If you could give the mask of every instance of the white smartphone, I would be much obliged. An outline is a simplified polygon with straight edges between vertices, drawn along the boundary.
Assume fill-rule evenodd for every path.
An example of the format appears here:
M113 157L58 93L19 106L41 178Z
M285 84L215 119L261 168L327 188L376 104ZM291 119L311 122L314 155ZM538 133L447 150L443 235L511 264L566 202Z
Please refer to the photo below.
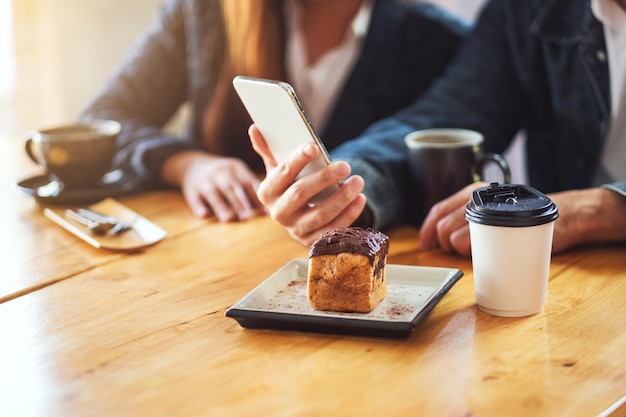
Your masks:
M288 154L304 143L315 142L320 150L319 156L302 170L298 178L314 172L328 165L331 161L328 153L307 116L291 85L285 82L241 76L233 78L233 85L253 121L258 127L275 159L279 163L286 158ZM324 190L313 197L308 203L315 204L323 200L336 191L342 184L338 183Z

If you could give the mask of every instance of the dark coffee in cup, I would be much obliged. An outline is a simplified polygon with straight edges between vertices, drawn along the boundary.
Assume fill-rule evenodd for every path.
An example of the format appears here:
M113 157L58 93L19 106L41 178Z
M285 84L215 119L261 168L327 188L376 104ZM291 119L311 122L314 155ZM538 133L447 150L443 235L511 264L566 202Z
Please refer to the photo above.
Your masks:
M33 161L45 168L50 176L62 183L63 187L75 189L87 189L100 186L103 177L111 167L116 148L116 140L121 128L118 122L110 120L92 120L92 121L66 125L38 130L28 135L25 144L26 153Z
M506 183L510 182L510 169L508 163L501 155L492 153L482 153L480 149L484 139L482 134L473 130L449 128L451 129L429 129L412 132L405 137L405 142L408 148L410 168L416 180L418 187L417 193L422 201L420 217L424 217L433 205L460 190L468 184L484 179L484 170L488 163L495 163L500 169L503 176L502 180Z

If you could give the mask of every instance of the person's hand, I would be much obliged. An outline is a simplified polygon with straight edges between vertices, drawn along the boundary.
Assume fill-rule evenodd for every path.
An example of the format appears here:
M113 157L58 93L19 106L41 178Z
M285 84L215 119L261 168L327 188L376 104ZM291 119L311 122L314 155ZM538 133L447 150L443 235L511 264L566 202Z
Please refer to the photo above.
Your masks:
M488 184L480 182L471 184L446 199L439 202L432 206L420 229L420 249L425 250L438 246L445 252L456 252L467 257L471 254L471 250L469 230L469 225L464 216L465 212L465 208L471 197L474 190Z
M618 242L626 242L626 198L614 191L602 188L590 188L590 189L566 191L547 195L557 205L559 212L559 217L555 222L553 241L553 252L556 253L564 251L574 246L584 244Z
M552 253L559 253L578 245L605 242L626 241L626 197L610 190L599 188L593 188L582 190L572 190L547 195L558 207L559 217L555 222ZM473 190L488 184L476 183L467 186L462 190L433 206L420 228L420 246L423 251L438 246L445 252L454 252L467 256L471 253L469 225L464 217L465 207L470 200Z
M322 232L334 227L346 227L352 224L362 213L366 203L366 198L361 192L364 186L363 178L356 176L350 177L350 165L339 160L319 171L298 179L298 175L303 168L319 154L319 148L313 144L307 144L295 150L281 164L277 163L257 127L253 124L248 131L254 149L262 158L265 164L266 176L259 186L257 195L268 211L272 219L284 227L292 238L307 246L311 244ZM330 185L344 181L339 190L325 200L313 206L308 204L309 199Z
M168 158L163 167L162 176L167 183L180 187L184 197L192 211L199 217L207 217L213 214L220 222L239 221L247 220L252 217L258 212L265 209L256 196L259 181L256 176L243 161L235 158L212 155L202 151L183 151Z

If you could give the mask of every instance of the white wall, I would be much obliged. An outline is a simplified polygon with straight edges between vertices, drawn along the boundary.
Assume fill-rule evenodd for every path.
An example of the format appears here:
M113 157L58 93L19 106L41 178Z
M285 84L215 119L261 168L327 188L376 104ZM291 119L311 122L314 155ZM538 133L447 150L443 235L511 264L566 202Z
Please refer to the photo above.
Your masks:
M15 0L8 2L11 6L12 26L0 26L0 36L11 41L1 43L6 53L0 53L4 58L0 68L3 73L13 74L12 78L2 77L6 81L0 90L0 111L4 115L0 120L0 128L4 132L19 135L34 127L60 123L74 119L81 108L127 52L137 37L150 24L155 9L162 0ZM13 52L13 59L5 58Z

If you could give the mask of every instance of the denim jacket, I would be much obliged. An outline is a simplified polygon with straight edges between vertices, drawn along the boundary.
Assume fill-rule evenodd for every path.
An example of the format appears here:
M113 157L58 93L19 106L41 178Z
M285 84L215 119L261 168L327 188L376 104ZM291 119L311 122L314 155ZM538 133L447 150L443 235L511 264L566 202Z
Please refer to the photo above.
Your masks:
M423 220L419 210L420 196L411 191L417 188L407 163L407 151L402 137L414 130L435 127L460 127L481 131L485 137L483 150L501 153L508 147L518 131L525 131L529 184L546 193L564 190L590 187L599 162L610 115L610 92L608 66L602 24L593 17L588 0L492 0L487 4L473 31L443 76L416 102L395 115L375 124L359 138L336 149L331 156L351 162L353 173L362 175L366 182L365 194L375 219L374 227L383 228L401 222L415 223ZM626 179L605 186L626 195Z

